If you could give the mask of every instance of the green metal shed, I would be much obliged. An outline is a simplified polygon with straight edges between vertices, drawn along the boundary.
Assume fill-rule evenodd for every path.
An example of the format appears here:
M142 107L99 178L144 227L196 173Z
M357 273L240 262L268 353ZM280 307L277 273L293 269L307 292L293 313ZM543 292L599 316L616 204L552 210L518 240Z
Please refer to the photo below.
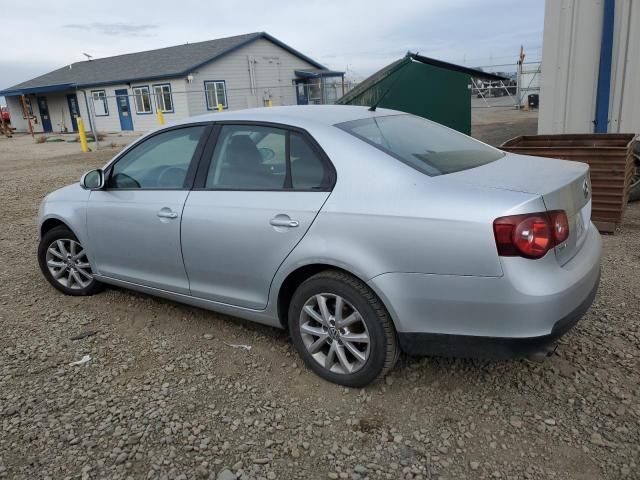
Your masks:
M504 77L422 56L408 52L406 56L387 66L366 79L338 100L336 104L371 106L380 100L379 107L393 109L417 115L442 124L468 135L471 131L471 78L505 81Z

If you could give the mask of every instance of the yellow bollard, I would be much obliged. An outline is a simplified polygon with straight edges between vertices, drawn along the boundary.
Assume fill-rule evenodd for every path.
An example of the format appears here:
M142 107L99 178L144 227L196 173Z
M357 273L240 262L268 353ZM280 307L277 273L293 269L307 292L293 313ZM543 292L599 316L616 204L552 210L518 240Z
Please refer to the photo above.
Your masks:
M158 123L160 126L164 125L164 121L163 112L159 109L157 109L157 117Z
M267 105L269 106L267 107L272 107L273 105L272 99L268 99Z
M81 146L82 152L86 153L90 150L88 148L86 135L83 121L81 117L76 117L77 125Z
M218 112L222 112L223 110L223 106L220 102L217 106L217 108Z

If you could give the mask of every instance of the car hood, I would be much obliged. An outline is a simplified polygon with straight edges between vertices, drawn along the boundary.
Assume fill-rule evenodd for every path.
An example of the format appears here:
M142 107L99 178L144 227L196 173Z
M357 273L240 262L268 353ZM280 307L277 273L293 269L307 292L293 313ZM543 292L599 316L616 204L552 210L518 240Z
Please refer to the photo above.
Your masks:
M45 197L44 201L48 202L71 201L87 201L91 192L82 188L78 182L74 184L66 186L52 192Z

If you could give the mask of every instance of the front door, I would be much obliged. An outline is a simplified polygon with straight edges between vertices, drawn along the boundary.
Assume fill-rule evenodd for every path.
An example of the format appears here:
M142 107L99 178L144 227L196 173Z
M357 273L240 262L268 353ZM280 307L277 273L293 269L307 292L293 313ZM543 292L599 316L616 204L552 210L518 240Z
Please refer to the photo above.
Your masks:
M123 131L133 131L133 123L131 115L131 111L129 101L128 93L126 89L122 89L118 90L115 90L119 117L122 132Z
M297 103L299 105L308 105L308 93L307 84L305 80L295 80L296 91Z
M68 94L67 97L68 105L70 113L71 119L72 129L75 133L78 129L77 124L77 119L80 115L80 111L79 108L76 93L72 94Z
M184 204L189 192L189 181L192 162L199 154L198 146L209 126L191 126L161 131L136 145L117 160L106 172L107 182L104 190L92 191L88 203L87 219L88 233L97 274L137 284L184 294L189 294L188 282L181 253L180 228Z
M307 232L318 212L330 194L333 176L333 171L306 136L300 133L283 129L256 125L224 125L220 130L217 143L212 154L209 147L203 156L202 165L206 178L198 176L194 189L187 200L182 218L182 250L192 296L253 309L262 309L266 307L271 282L279 266Z
M47 99L43 96L39 96L37 99L40 114L43 130L45 132L52 132L52 126L49 114Z

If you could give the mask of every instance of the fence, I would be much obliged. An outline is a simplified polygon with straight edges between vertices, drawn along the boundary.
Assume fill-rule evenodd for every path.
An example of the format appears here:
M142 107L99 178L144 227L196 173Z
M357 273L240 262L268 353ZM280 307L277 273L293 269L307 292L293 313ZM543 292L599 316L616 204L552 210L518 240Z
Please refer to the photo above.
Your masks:
M480 67L485 71L495 72L506 77L512 77L510 80L504 81L483 82L477 79L472 79L471 95L483 101L480 105L472 105L472 108L510 107L519 109L523 107L527 107L528 94L539 94L540 88L541 62L521 62L523 63L491 65ZM498 103L488 101L492 97L508 97L508 101ZM513 69L515 65L515 74L508 71L505 73L504 69Z

